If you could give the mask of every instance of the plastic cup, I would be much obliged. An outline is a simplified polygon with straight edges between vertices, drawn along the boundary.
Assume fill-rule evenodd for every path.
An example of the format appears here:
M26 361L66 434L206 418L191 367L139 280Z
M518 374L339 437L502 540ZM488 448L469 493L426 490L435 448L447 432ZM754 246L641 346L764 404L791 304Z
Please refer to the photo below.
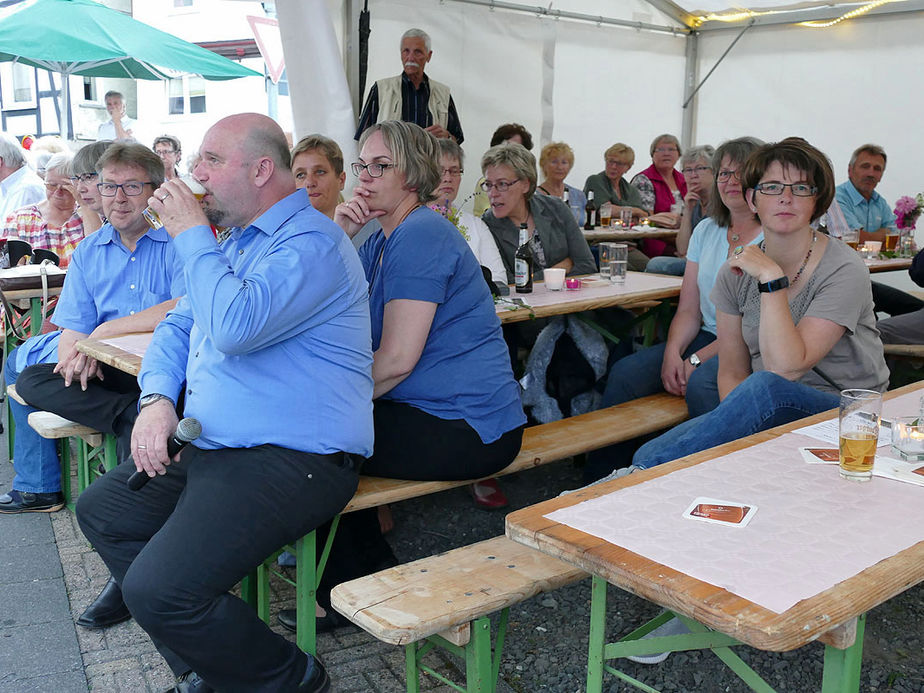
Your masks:
M544 282L547 290L554 291L560 291L564 289L566 270L562 268L547 268L543 270Z

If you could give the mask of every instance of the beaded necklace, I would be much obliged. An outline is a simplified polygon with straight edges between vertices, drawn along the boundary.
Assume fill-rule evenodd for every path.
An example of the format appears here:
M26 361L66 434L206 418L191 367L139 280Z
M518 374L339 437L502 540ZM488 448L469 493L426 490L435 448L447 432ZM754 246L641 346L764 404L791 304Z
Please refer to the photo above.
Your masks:
M790 286L794 285L799 279L803 273L811 257L815 243L817 239L817 234L813 229L812 241L801 265L798 271L790 282ZM761 241L760 246L761 251L765 251L765 241Z

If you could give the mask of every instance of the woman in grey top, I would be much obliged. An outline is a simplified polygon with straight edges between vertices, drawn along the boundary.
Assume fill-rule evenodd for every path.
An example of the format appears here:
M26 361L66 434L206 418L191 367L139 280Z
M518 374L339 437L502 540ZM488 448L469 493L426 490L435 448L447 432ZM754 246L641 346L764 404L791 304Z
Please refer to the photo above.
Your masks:
M543 195L534 195L537 185L536 158L522 145L509 142L490 148L484 155L481 164L484 177L483 188L488 195L491 206L482 217L495 239L507 272L508 283L514 283L514 256L518 247L520 224L526 224L534 260L534 278L541 279L543 269L550 267L564 268L570 276L596 272L596 265L588 245L569 208L559 199Z
M761 147L747 160L741 180L750 207L758 216L766 239L762 244L735 248L734 254L720 271L711 297L716 306L719 353L718 383L721 405L709 413L686 422L638 449L632 466L646 468L836 407L841 388L886 389L889 379L875 322L869 273L857 254L846 245L813 230L810 224L827 210L834 195L833 174L826 156L800 138L791 138Z

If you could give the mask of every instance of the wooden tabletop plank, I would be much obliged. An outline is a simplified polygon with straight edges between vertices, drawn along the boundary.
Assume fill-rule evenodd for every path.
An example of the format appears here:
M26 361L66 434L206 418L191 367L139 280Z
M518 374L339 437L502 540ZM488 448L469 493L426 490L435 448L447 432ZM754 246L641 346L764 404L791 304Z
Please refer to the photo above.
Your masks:
M770 430L665 464L520 510L506 516L507 536L601 577L617 586L684 615L760 649L779 651L795 649L844 624L845 628L827 638L843 645L850 637L849 625L856 617L924 580L924 540L817 595L801 601L782 614L778 614L723 589L696 579L613 544L545 518L550 512L653 479L777 437L800 427L829 419L831 411ZM886 394L887 399L923 387L919 383Z
M79 341L76 346L77 350L94 358L101 362L130 374L137 376L140 371L143 355L143 349L149 342L153 333L134 333L104 340L88 339Z
M644 229L637 227L627 229L619 227L599 227L592 230L583 230L584 237L589 243L608 241L618 242L623 241L631 241L647 239L674 239L678 233L678 229L670 229L658 227L648 227Z

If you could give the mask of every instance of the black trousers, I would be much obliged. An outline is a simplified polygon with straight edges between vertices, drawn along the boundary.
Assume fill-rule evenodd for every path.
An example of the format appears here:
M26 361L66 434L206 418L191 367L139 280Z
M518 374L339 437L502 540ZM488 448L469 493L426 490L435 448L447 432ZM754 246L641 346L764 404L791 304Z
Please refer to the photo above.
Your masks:
M70 387L65 387L63 376L53 372L56 364L39 364L25 368L17 380L16 388L19 395L33 407L54 413L107 434L114 434L118 439L119 459L124 460L130 453L130 441L132 428L137 415L137 403L140 392L136 377L100 363L104 378L89 380L86 391L82 390L79 381L73 381Z
M489 476L510 464L519 452L522 440L523 426L511 430L492 443L484 444L477 433L463 420L444 420L404 403L379 399L374 404L375 443L373 456L362 465L363 475L423 481L434 480L459 480ZM337 584L372 573L396 562L391 550L380 530L375 509L346 513L342 516L327 564L318 589L318 603L329 608L329 592ZM326 536L326 532L321 532L319 542Z
M892 316L901 315L917 311L924 308L924 302L912 295L891 286L873 281L872 290L875 311L886 313Z
M358 474L349 455L316 455L269 445L243 449L200 450L190 445L183 451L180 462L136 492L127 489L126 481L135 469L130 459L92 484L77 501L77 520L120 586L129 610L177 675L193 669L218 691L234 693L295 691L305 673L308 660L295 644L272 632L248 605L228 592L269 554L329 520L349 502L358 484Z

